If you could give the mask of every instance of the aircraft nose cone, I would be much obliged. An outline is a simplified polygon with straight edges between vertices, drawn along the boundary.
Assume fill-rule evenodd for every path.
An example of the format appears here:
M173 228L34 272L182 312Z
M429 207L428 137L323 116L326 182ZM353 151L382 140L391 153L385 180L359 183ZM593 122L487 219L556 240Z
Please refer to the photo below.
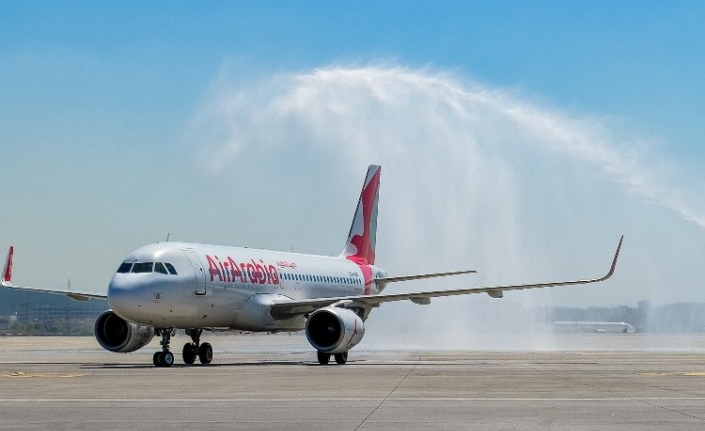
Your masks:
M143 293L142 287L138 284L132 283L128 283L116 277L109 284L107 293L109 306L115 313L124 318L130 320L135 320L133 315L141 305Z

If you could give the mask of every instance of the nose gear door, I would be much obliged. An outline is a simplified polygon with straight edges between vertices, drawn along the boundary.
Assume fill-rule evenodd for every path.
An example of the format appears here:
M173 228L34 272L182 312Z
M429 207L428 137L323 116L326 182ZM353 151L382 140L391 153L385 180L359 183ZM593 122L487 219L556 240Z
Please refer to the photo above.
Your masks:
M187 257L194 271L195 281L195 289L194 293L197 295L206 295L206 283L205 272L204 268L196 254L193 250L188 249L184 249L183 251Z

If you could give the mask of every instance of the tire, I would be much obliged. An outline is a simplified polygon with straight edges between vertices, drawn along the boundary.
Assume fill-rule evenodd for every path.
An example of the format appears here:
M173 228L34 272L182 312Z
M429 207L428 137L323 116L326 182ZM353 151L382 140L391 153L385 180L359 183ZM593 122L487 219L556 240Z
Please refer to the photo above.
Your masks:
M182 354L182 358L184 363L188 365L194 364L198 354L193 343L186 343L183 347Z
M210 364L212 360L213 354L212 346L208 343L202 343L199 348L198 356L201 363L205 365Z
M318 361L320 365L326 365L329 363L330 359L330 354L325 353L318 351L317 354Z
M161 367L162 365L162 357L161 359L162 352L160 351L158 351L154 353L153 358L153 362L156 368L157 367Z
M340 365L345 365L348 359L348 353L347 351L342 353L334 355L336 363Z
M167 352L163 352L163 353L160 359L161 359L162 366L167 367L169 367L173 365L174 361L174 356L172 352L168 351Z

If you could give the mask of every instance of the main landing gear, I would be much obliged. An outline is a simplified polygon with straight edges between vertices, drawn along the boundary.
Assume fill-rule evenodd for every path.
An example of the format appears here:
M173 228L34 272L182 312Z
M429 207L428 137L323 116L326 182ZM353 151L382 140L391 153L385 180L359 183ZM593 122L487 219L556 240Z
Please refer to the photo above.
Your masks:
M186 343L183 347L182 352L182 356L184 363L190 365L194 363L197 356L200 362L200 363L205 365L211 363L213 355L212 347L208 342L201 344L200 341L200 336L202 333L202 329L188 329L184 332L192 338L192 343Z
M208 343L200 343L200 336L202 333L202 329L187 329L185 333L191 337L192 342L184 345L182 352L182 357L185 364L190 365L194 363L197 356L201 364L210 364L213 356L212 346ZM163 339L159 342L163 350L154 353L153 358L153 362L156 367L170 367L174 362L174 354L169 350L170 344L170 339L174 332L172 328L161 328L156 330L157 334Z
M317 354L318 361L320 365L328 365L331 355L320 351L318 351ZM345 352L333 355L337 364L342 365L346 364L348 357L348 353L346 350Z

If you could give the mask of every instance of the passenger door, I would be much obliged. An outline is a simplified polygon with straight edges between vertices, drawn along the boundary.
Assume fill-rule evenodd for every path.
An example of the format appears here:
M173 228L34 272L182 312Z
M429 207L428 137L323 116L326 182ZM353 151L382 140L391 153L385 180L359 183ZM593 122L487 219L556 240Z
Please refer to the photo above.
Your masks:
M206 295L206 274L204 268L195 252L190 249L184 249L183 251L187 257L194 271L195 281L195 289L194 293L197 295Z

